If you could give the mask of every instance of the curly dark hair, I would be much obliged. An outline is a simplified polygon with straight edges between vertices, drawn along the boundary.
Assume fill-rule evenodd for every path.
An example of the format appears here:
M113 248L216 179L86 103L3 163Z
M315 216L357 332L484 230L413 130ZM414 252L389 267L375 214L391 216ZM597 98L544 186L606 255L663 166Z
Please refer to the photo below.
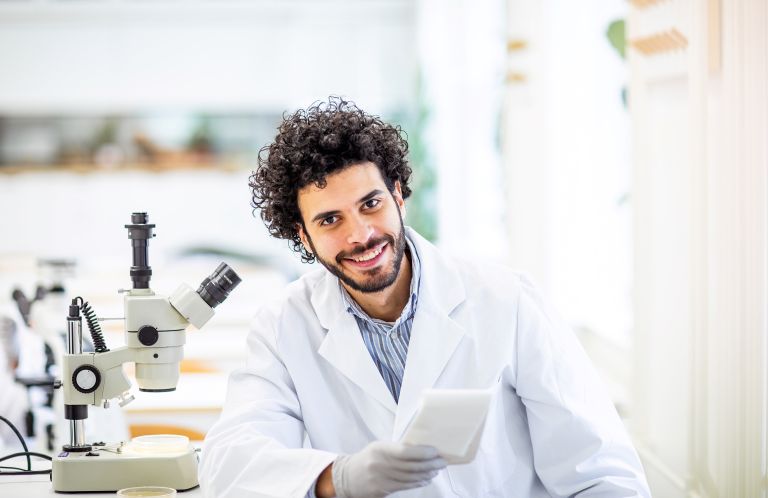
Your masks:
M313 262L315 257L302 246L297 227L304 226L298 204L298 191L311 183L324 189L327 176L351 165L369 161L377 165L390 192L394 191L395 182L400 181L403 199L409 198L411 191L408 184L412 171L407 160L408 146L405 133L400 127L384 123L380 117L367 114L351 102L339 97L330 97L328 101L316 103L305 110L299 110L291 115L284 115L273 143L259 150L257 169L249 176L249 185L252 191L252 208L261 210L261 217L272 236L288 240L292 250L300 253L303 262Z

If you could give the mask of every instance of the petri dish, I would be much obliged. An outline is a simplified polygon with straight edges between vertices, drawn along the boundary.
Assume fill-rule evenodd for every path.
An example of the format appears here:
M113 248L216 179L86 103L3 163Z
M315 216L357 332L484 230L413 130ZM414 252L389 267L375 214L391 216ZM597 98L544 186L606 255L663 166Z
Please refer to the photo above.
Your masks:
M171 488L155 486L144 486L140 487L125 488L117 491L117 496L126 497L152 497L159 498L164 497L168 498L177 496L177 492L175 489Z
M189 438L181 435L163 434L149 435L134 437L129 444L130 449L135 452L142 453L151 453L155 454L162 453L169 453L184 452L188 450L189 446Z

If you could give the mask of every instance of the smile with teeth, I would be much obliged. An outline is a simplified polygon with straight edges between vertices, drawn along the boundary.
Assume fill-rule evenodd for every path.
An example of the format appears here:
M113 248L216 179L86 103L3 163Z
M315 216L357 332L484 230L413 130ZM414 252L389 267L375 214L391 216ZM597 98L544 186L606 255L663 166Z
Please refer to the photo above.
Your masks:
M360 263L372 260L380 254L386 245L387 244L383 244L378 247L371 250L357 257L347 258L353 261Z

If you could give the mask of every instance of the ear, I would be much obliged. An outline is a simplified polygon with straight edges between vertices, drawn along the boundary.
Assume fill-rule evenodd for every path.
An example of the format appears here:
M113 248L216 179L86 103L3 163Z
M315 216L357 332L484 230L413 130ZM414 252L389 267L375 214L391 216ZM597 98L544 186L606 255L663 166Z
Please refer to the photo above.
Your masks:
M404 219L406 215L406 209L404 200L402 196L402 190L400 180L396 180L394 185L394 189L392 195L400 211L401 217Z
M310 246L307 235L302 224L297 222L296 228L303 246L304 246L306 253L312 254L311 246Z

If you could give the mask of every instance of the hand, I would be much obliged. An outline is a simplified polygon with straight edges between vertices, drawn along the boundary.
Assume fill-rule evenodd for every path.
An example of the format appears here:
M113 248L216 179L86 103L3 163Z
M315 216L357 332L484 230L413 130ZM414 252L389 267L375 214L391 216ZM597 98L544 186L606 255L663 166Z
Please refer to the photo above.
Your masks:
M430 446L412 446L403 444L376 441L370 444L358 453L338 457L332 467L332 478L336 493L339 498L352 498L365 497L378 498L386 496L397 491L425 486L446 466L445 460L439 457L435 448Z

